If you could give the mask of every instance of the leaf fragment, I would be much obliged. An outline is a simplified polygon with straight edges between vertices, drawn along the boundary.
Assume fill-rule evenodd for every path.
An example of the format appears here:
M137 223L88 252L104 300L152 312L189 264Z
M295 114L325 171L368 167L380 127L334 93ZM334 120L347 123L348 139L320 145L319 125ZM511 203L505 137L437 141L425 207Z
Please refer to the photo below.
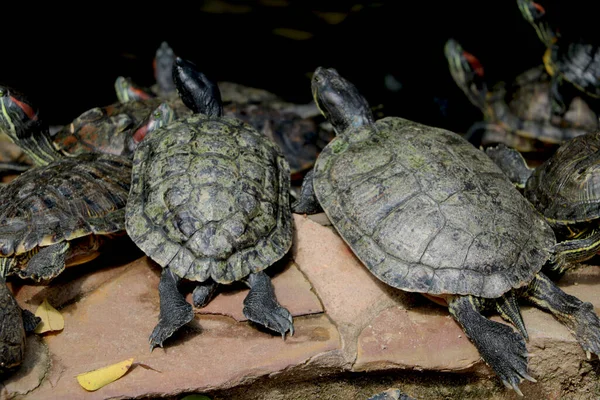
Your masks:
M36 310L35 315L36 316L41 318L41 322L35 328L34 332L39 334L44 332L59 331L64 328L64 319L60 312L53 307L45 298L44 300Z
M85 389L89 391L94 391L121 378L129 369L133 362L134 358L131 358L124 361L104 367L95 370L80 374L76 376L78 383Z

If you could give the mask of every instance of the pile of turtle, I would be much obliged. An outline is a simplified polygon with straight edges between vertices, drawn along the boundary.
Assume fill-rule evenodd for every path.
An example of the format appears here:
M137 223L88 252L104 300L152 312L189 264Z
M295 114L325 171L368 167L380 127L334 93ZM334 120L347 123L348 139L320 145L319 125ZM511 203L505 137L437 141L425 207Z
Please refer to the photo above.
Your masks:
M502 383L520 394L519 385L523 378L535 382L528 372L527 329L520 313L519 299L550 313L569 330L589 356L600 353L600 320L592 305L562 291L551 279L594 255L600 247L599 217L600 213L600 137L597 114L579 104L558 95L558 85L568 81L590 93L596 83L579 81L574 67L559 47L564 45L554 35L548 42L550 55L547 67L526 72L510 90L502 87L488 93L479 62L452 40L445 47L452 74L472 101L486 111L486 129L506 136L507 144L480 149L459 134L396 117L376 120L368 103L355 86L332 68L316 68L310 84L316 107L336 133L323 147L317 143L319 125L308 108L287 104L267 93L235 89L227 95L226 85L213 82L193 63L177 57L165 43L157 51L156 86L140 89L128 79L119 78L116 83L119 103L86 112L52 136L36 108L23 95L7 87L0 88L0 127L34 165L0 188L0 370L7 373L20 365L25 349L25 336L37 323L36 317L20 308L5 284L7 279L20 278L48 284L68 266L83 264L98 255L104 242L124 234L162 269L159 287L160 306L158 322L149 337L150 347L163 346L174 333L193 319L193 307L184 298L182 281L194 282L193 305L200 308L210 301L219 285L243 281L250 289L244 301L244 316L283 337L294 332L293 316L277 300L269 275L263 271L285 256L293 245L293 214L325 213L342 239L375 277L396 289L423 294L443 303ZM544 163L531 170L515 148L531 139L563 145ZM528 0L517 0L520 9L544 39L550 35L540 6ZM305 172L298 196L290 195L293 175ZM510 324L498 323L484 316L496 312ZM8 160L12 173L22 166L19 160Z

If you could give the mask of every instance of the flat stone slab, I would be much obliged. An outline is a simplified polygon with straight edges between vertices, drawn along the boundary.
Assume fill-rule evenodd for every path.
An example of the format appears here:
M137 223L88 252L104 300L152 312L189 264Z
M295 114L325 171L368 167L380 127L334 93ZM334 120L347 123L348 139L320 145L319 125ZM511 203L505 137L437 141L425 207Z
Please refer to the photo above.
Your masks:
M159 310L158 284L161 268L144 256L131 262L104 268L68 270L49 286L30 286L16 280L13 289L20 304L32 312L46 297L65 317L65 328L62 332L29 337L27 359L20 371L6 379L0 386L0 398L65 399L91 399L177 396L182 393L207 393L232 388L267 377L309 382L329 374L334 376L342 371L355 372L377 371L401 377L404 370L466 372L484 387L495 389L492 398L517 398L514 393L506 390L480 358L475 348L444 308L417 294L403 292L387 286L369 273L334 230L296 214L294 246L289 258L268 269L279 301L294 315L295 335L284 340L280 336L247 321L241 312L248 289L241 283L224 287L207 307L195 310L195 319L165 342L165 347L149 351L148 336L157 322ZM520 387L524 394L533 398L560 398L574 382L588 394L600 389L593 379L586 378L597 361L587 361L584 353L568 330L547 313L523 305L523 317L530 335L528 350L532 355L529 370L539 383L523 382ZM569 273L559 284L564 290L598 307L600 303L600 267L588 266ZM87 392L77 384L75 375L134 357L134 366L120 379L94 392ZM408 387L415 398L445 398L439 393L453 393L453 385L438 392L435 386Z

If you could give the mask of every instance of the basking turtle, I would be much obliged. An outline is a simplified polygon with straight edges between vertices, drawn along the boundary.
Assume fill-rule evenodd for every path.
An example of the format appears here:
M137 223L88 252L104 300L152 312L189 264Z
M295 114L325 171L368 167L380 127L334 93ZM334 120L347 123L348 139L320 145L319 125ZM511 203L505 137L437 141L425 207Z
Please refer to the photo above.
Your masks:
M567 81L580 91L594 98L600 98L600 46L581 40L569 41L559 36L557 32L551 28L547 21L545 9L539 4L531 0L517 0L518 6L524 19L534 27L539 38L543 42L547 49L543 57L544 64L547 71L552 77L551 90L551 98L552 112L558 115L564 115L568 110L565 92L561 87L563 81Z
M587 352L600 353L600 320L593 310L593 306L565 293L540 271L552 255L555 237L551 227L488 157L458 134L395 117L388 117L375 121L367 103L354 86L332 69L318 68L313 76L312 89L315 100L338 134L320 154L313 170L304 179L301 198L292 206L296 213L315 213L322 207L336 229L357 256L378 279L398 289L420 293L447 302L449 311L503 383L519 392L518 384L523 378L533 380L527 372L526 332L516 299L522 297L552 314L571 331ZM497 309L504 318L517 326L522 333L515 332L509 326L484 318L481 313L486 308Z
M503 143L524 152L535 151L559 144L566 140L600 128L598 116L581 97L574 97L570 103L567 113L560 117L552 114L550 96L551 80L543 65L526 71L517 77L512 85L507 86L499 82L490 90L485 79L483 68L477 58L464 50L457 41L449 39L444 50L452 77L473 104L481 110L485 118L484 122L473 125L466 137L470 139L475 129L483 129L481 144L485 146L490 144Z
M600 250L600 131L598 131L571 139L560 146L554 154L542 164L532 169L528 167L524 158L515 150L502 145L485 149L488 155L518 187L522 188L525 196L546 219L555 232L559 242L556 247L558 259L556 263L560 273L574 264L590 259Z
M0 86L0 98L12 107L6 111L14 114L4 118L0 126L0 132L7 135L31 160L33 165L44 165L58 157L65 156L76 156L83 153L99 153L131 155L132 137L142 137L149 119L154 118L153 114L174 118L174 111L170 110L165 114L166 108L159 110L163 102L158 99L148 102L137 101L124 104L119 103L103 107L96 107L85 112L51 136L49 132L49 127L36 106L31 102L29 98L19 91L6 86ZM27 137L16 139L9 129L19 129L31 132L38 132ZM10 125L9 120L13 120L17 123L26 125L21 127L14 127ZM31 137L37 138L32 141Z
M218 88L227 87L230 94L228 103L224 101L224 115L243 120L259 131L265 134L279 146L289 164L293 180L301 179L305 171L311 168L318 154L323 147L319 144L323 141L326 143L333 138L333 133L321 128L315 115L318 111L315 105L298 105L285 102L274 95L259 95L264 91L237 84L220 82ZM176 110L178 115L185 115L189 110L182 102L176 92L170 91L166 88L161 89L164 85L166 72L156 72L158 83L149 89L135 84L130 78L119 76L114 84L120 101L125 103L134 100L146 100L158 97L168 102L170 106ZM161 45L155 59L164 59L160 54L172 54ZM170 64L164 60L160 62L155 61L155 65L159 65L163 67L154 71L165 69Z
M131 160L125 156L97 153L85 153L78 156L65 157L53 147L48 132L37 119L37 115L29 112L33 108L9 95L0 97L0 126L32 159L37 160L41 165L28 170L0 188L0 292L5 294L0 302L0 369L17 366L22 361L25 332L30 330L35 319L27 312L21 311L6 287L6 276L16 275L21 278L46 283L62 272L66 266L82 264L96 257L99 249L104 240L116 234L124 234L125 203L130 189L131 171ZM143 128L151 131L162 124L155 121L169 114L165 107L165 114L154 113Z
M140 249L163 268L159 285L160 307L159 321L150 337L151 349L160 345L178 329L193 319L194 314L191 306L179 291L178 284L183 279L196 282L192 300L197 308L207 304L218 284L226 284L242 280L251 288L245 300L243 312L248 319L280 333L285 338L285 332L293 333L292 315L277 302L270 279L263 270L282 258L289 251L292 241L292 218L289 203L290 176L289 167L278 147L262 134L244 122L223 116L218 87L204 76L193 63L177 58L173 70L173 78L183 101L194 113L149 134L136 150L133 163L132 184L126 211L126 227L128 235Z

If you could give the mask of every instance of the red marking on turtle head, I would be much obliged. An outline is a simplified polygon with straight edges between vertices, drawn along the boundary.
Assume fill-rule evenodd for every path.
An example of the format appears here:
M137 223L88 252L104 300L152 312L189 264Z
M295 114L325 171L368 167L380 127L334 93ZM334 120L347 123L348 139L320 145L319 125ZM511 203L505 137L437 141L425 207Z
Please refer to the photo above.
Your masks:
M484 71L483 67L477 58L470 53L465 51L463 51L463 55L473 70L478 76L483 77L484 73Z
M29 119L34 121L38 119L37 113L36 113L32 107L24 102L18 100L14 97L10 95L10 99L26 114Z

